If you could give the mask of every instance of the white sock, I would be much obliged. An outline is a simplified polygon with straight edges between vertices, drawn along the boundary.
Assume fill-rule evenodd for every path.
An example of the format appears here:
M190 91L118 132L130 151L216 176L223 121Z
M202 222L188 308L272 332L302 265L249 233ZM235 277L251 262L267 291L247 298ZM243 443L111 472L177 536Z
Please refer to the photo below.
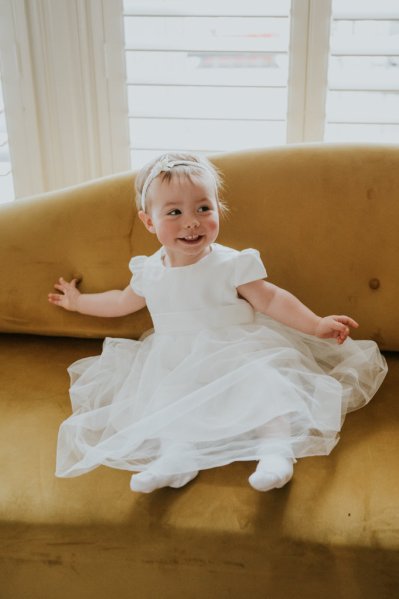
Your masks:
M198 475L198 471L172 475L162 475L158 473L154 473L149 470L133 475L131 479L130 486L131 490L144 493L149 493L157 489L169 486L173 488L178 488L182 487L192 480Z
M293 477L293 461L294 460L277 455L269 455L271 456L266 456L260 460L254 473L248 479L251 486L256 490L265 492L274 488L281 488Z

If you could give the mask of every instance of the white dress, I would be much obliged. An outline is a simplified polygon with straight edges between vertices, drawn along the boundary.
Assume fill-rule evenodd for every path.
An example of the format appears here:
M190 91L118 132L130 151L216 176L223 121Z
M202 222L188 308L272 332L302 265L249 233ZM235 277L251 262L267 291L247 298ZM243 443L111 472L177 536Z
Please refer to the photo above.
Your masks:
M145 297L154 325L154 332L139 341L106 337L101 356L81 359L70 366L72 415L61 424L58 441L56 475L62 477L76 476L102 465L139 472L160 467L164 474L171 475L214 467L241 460L257 460L271 453L293 458L330 453L337 442L346 413L364 406L377 391L387 372L386 361L372 340L355 341L349 338L341 346L333 339L324 340L301 333L257 312L244 300L237 296L236 286L266 277L266 272L258 253L254 248L239 251L214 243L208 255L195 264L182 267L166 267L163 247L150 257L140 256L131 259L130 268L133 274L131 285L136 293ZM164 459L168 452L174 459Z

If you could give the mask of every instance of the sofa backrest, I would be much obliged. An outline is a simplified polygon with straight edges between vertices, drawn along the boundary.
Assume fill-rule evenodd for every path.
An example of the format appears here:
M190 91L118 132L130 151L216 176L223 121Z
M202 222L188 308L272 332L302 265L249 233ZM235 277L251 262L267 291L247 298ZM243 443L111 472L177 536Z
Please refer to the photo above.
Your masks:
M217 156L212 160L223 172L225 180L224 198L230 208L230 215L222 220L219 242L240 249L252 247L260 250L271 282L290 291L319 315L347 313L359 321L361 327L353 333L353 338L373 338L382 349L399 350L399 320L396 309L399 292L399 145L306 144L260 150L239 152ZM47 294L58 277L82 276L81 291L92 292L125 287L130 279L128 263L131 256L151 253L158 248L157 239L146 231L137 217L134 202L134 173L124 173L55 192L18 201L0 207L0 262L2 277L0 293L0 331L90 337L121 336L136 338L152 324L146 310L124 318L96 318L66 312L47 303Z

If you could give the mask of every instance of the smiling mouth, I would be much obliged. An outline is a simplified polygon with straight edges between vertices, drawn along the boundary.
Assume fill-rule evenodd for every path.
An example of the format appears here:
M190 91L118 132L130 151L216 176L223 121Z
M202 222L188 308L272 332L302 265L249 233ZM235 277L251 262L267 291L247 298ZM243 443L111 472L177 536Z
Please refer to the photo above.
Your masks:
M193 244L201 240L204 236L202 235L189 235L191 236L187 236L178 238L179 240L189 244Z

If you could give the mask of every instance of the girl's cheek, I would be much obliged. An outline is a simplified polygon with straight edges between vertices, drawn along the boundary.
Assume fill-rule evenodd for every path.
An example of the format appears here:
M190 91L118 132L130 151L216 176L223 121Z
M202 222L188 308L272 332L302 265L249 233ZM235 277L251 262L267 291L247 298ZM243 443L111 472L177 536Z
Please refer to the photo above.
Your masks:
M209 222L210 228L213 232L214 231L218 230L219 226L219 224L218 220L212 220L212 221L210 224Z

